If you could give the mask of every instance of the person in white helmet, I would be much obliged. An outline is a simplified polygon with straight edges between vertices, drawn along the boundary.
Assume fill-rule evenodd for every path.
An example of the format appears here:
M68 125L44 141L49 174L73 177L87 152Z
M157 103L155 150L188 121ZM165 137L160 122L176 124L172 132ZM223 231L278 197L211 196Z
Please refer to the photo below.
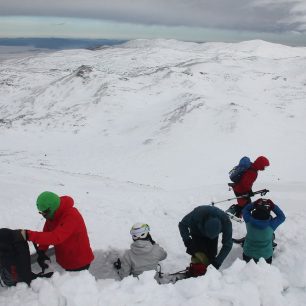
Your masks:
M130 275L136 277L145 271L156 270L159 262L165 259L167 255L166 251L156 243L152 238L150 234L150 229L149 225L142 223L137 223L132 226L130 231L133 241L129 250L126 250L123 255L122 259L117 258L119 259L114 263L114 267L118 270L118 273L121 279Z

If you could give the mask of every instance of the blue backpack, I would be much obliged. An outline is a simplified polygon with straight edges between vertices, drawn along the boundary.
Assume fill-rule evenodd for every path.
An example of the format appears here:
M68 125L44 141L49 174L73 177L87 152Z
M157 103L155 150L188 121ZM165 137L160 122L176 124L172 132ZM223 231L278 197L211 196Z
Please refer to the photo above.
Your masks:
M252 163L249 157L245 156L239 161L239 164L232 169L229 173L229 177L232 182L237 183L239 182L245 172L249 169L252 164Z

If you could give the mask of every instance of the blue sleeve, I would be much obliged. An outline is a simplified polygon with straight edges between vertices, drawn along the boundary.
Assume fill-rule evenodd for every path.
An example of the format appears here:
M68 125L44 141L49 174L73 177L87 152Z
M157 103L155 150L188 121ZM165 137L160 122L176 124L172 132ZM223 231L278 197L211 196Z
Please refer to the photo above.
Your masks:
M250 203L248 204L243 208L242 213L244 221L247 223L249 222L251 217L251 213L250 211L253 206L253 203Z
M189 239L190 239L190 227L192 222L193 214L194 211L193 211L188 214L180 221L178 225L181 236L184 243Z
M272 218L270 221L270 225L273 230L277 230L276 229L280 224L284 222L286 218L282 210L276 205L275 204L273 211L276 215L276 217Z

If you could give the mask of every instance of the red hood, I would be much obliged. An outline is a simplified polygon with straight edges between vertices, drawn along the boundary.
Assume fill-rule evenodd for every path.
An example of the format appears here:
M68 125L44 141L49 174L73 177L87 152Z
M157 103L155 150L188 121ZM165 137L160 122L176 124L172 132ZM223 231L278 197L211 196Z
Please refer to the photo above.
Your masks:
M253 166L256 170L264 170L265 167L269 166L269 164L270 164L268 159L267 158L263 156L260 156L254 161Z
M67 196L61 196L60 199L60 205L58 209L56 211L54 215L54 219L56 219L64 213L62 212L64 212L74 206L74 201L71 197Z

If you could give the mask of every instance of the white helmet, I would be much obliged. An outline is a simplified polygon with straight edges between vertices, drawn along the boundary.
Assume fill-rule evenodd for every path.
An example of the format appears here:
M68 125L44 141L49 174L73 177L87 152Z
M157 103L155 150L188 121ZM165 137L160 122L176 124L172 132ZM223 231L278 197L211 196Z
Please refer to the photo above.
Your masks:
M132 236L133 240L142 239L146 238L148 236L150 229L149 225L148 224L140 223L135 223L132 227L130 231L130 233Z

